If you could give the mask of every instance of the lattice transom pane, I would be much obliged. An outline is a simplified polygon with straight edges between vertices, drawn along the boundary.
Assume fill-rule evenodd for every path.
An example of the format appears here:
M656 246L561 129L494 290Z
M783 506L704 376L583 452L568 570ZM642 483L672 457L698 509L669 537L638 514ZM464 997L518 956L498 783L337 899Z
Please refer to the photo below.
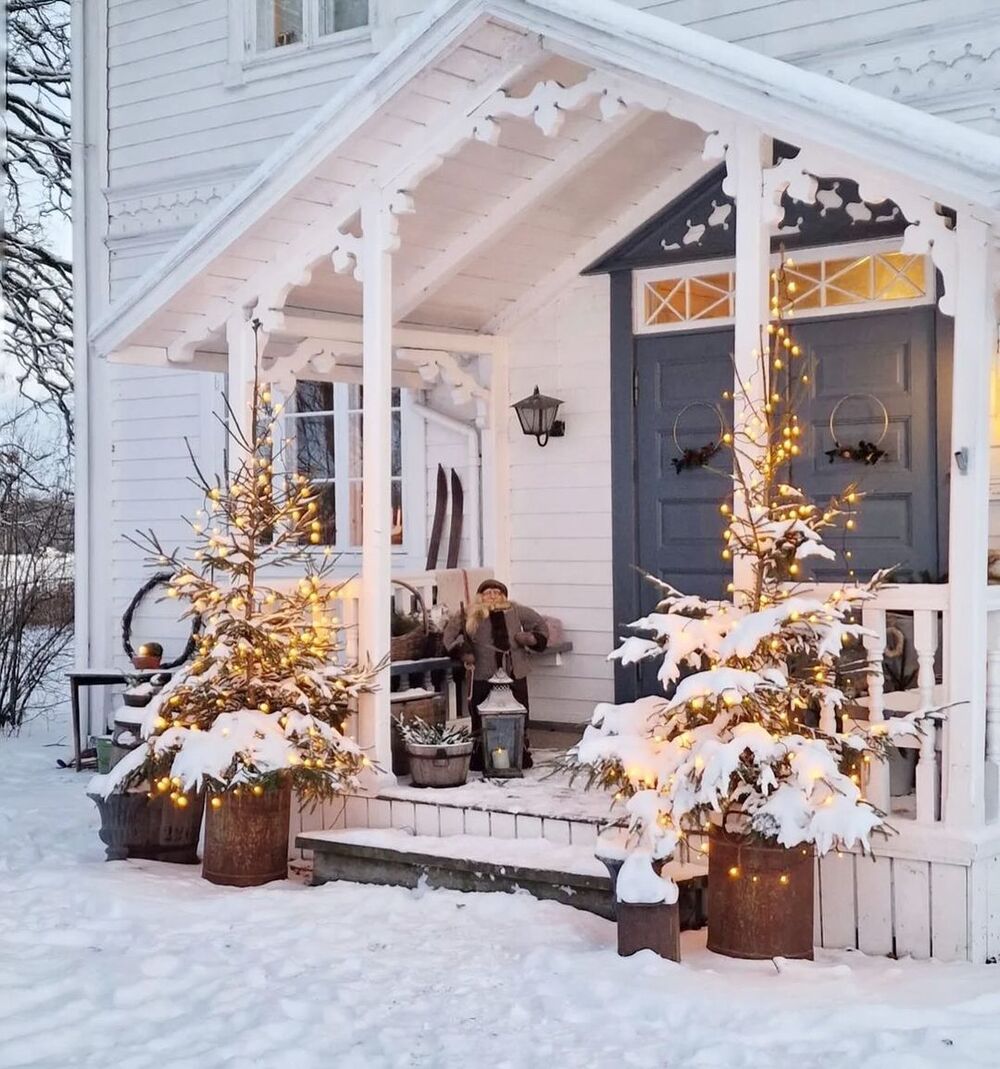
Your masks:
M733 315L734 277L731 272L717 274L650 281L645 283L643 293L644 324L648 326L674 324L696 320L729 318Z

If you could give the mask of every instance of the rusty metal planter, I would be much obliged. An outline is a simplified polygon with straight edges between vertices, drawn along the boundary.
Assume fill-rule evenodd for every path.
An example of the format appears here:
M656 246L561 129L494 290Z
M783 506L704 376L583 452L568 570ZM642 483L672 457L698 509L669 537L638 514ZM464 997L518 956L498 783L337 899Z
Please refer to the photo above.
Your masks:
M679 911L677 904L641 904L616 901L618 955L625 957L647 949L664 958L680 962L680 934Z
M89 795L98 807L101 818L100 839L105 844L107 861L134 858L195 865L199 860L197 850L204 804L204 792L189 796L189 804L182 808L175 807L167 798L149 799L145 792L134 791L112 794L105 798L96 794Z
M218 808L211 804L207 807L203 867L203 878L215 884L244 887L260 885L287 877L291 789L288 783L265 790L257 796L248 787L218 795L222 803Z
M708 949L725 956L750 959L787 958L812 960L813 956L814 908L814 854L811 846L789 849L752 838L732 838L713 827L710 840L708 892Z

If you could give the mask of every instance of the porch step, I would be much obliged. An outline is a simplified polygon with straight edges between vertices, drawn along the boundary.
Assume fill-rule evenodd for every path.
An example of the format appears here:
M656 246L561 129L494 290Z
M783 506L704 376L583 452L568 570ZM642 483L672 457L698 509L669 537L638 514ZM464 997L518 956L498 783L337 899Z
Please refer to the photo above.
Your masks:
M416 835L397 829L356 829L344 831L303 832L296 837L296 846L313 851L313 885L339 880L415 888L422 880L429 887L471 892L513 892L522 889L538 899L560 902L613 920L612 884L605 866L593 856L593 846L558 846L544 839L502 839L458 834L444 837ZM703 868L678 865L667 870L676 881L687 882L703 876Z

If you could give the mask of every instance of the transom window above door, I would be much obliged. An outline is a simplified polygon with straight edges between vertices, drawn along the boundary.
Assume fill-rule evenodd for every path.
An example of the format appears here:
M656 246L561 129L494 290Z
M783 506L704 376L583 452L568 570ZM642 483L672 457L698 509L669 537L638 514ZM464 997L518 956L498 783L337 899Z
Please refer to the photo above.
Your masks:
M370 25L370 0L253 0L255 7L253 49L257 54L294 46L307 46L350 31L364 30Z
M934 271L926 254L913 255L891 248L839 246L822 250L807 250L786 258L787 275L794 285L791 306L797 316L802 317L881 310L932 303L935 298ZM735 261L729 260L637 270L633 274L635 298L634 321L636 334L724 325L733 322L736 280ZM773 261L775 267L781 260L777 255Z
M286 442L283 466L285 470L306 475L319 492L320 544L344 551L358 550L362 544L363 508L362 470L363 452L363 391L361 385L307 381L299 381L285 415L284 435ZM397 388L392 390L391 455L392 545L404 545L403 479L402 456L403 447L402 392Z

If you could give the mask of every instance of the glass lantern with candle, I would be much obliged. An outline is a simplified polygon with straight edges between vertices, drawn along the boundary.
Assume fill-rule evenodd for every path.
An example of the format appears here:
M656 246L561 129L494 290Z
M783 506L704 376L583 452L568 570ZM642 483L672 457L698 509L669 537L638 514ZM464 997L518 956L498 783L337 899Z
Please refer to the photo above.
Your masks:
M484 777L522 777L525 728L528 710L514 697L511 689L512 679L501 667L490 679L491 691L479 707L482 727L480 741L483 754Z

